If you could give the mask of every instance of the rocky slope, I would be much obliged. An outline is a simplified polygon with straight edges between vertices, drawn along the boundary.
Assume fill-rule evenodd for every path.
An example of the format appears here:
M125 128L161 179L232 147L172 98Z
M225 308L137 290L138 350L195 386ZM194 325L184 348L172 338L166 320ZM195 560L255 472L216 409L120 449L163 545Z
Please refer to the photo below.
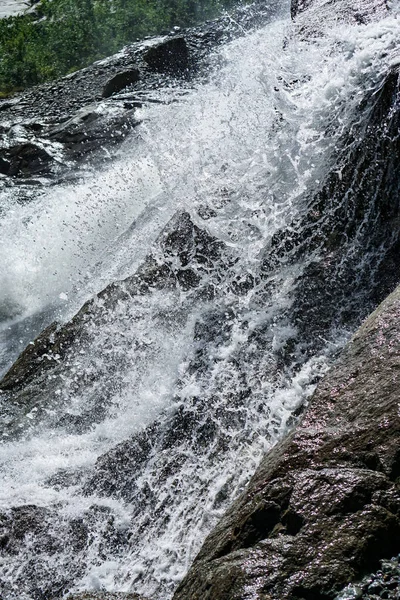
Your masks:
M336 165L318 190L306 194L303 213L264 247L257 276L240 269L240 255L208 230L206 213L178 212L165 227L137 272L123 281L112 283L84 306L68 324L52 323L22 354L0 383L4 438L16 439L40 424L77 435L103 420L133 361L145 356L147 339L124 340L125 322L134 323L141 311L163 331L177 323L182 327L191 308L203 300L213 305L196 322L193 332L193 353L187 361L187 374L194 383L211 374L214 354L232 334L232 316L244 294L256 288L260 305L270 298L272 273L280 266L305 265L295 281L293 302L281 320L294 326L300 335L275 353L267 366L273 376L286 368L290 358L311 356L336 325L354 327L362 314L366 314L398 283L400 238L398 225L400 212L397 175L399 150L399 77L394 69L362 101L370 107L366 121L346 132L337 149ZM398 372L400 367L398 323L400 295L399 287L361 327L329 375L321 382L299 427L267 455L244 492L211 534L175 595L175 600L310 600L331 599L348 583L377 568L380 559L399 552L400 529ZM73 160L89 155L99 157L95 145L118 126L104 127L104 105L129 128L135 126L135 102L158 100L147 92L152 80L157 88L182 85L206 68L209 47L232 33L212 23L190 37L181 33L130 48L119 55L52 85L32 91L3 107L5 118L17 119L25 130L28 111L32 135L22 154L8 146L3 155L7 180L25 179L53 162L34 148L56 139ZM162 502L150 488L136 485L148 460L154 465L153 489L179 480L181 466L190 454L213 452L216 460L229 449L230 433L246 427L246 400L253 392L243 371L271 346L271 330L261 325L249 337L250 357L236 357L239 376L224 406L217 395L180 397L170 412L99 457L91 472L59 471L46 485L59 489L78 484L83 495L121 499L130 504L131 518L149 532L156 518L167 523L174 490ZM59 506L47 508L31 505L14 507L0 515L0 554L7 561L21 553L28 538L36 556L22 566L16 586L25 586L34 599L60 598L82 575L91 546L106 560L127 553L136 542L133 533L118 528L111 510L94 503L78 519L59 515ZM318 35L310 11L360 23L387 13L385 2L361 2L346 11L343 2L334 14L331 3L317 2L293 6L298 35ZM172 297L168 314L163 304L145 314L142 299ZM78 411L69 411L69 397L84 391L85 403ZM69 563L64 571L48 565L48 553ZM94 594L75 598L128 598L132 595ZM230 306L218 301L228 293L234 298ZM40 123L43 107L50 120ZM193 43L199 54L192 55Z
M178 29L160 36L126 46L117 54L54 82L30 89L20 95L0 101L0 177L6 185L17 183L29 185L50 182L70 174L76 177L83 163L111 160L113 151L141 121L136 112L146 103L167 103L177 101L198 76L206 76L210 52L218 45L243 34L267 21L276 9L278 2L274 0L266 6L260 2L239 8L230 15L202 25L182 31Z
M399 330L400 288L397 288L366 321L353 338L330 373L320 384L301 423L291 435L280 443L264 458L247 488L207 539L188 574L174 595L174 600L251 600L314 600L333 599L346 584L377 568L381 558L388 558L400 552L400 430L398 380L400 361ZM387 13L385 2L367 2L343 8L342 3L333 15L331 3L293 3L292 12L303 35L317 34L311 12L316 11L322 15L328 10L331 19L337 16L345 21L367 22ZM381 584L379 574L360 585L352 597L382 597L389 597L398 585L397 572L395 568L390 589ZM316 294L317 276L311 286L313 290L302 309L309 320L315 309L317 329L326 306L326 299ZM338 189L352 189L356 197L361 189L344 181L330 181L321 196L329 201L338 193ZM291 231L287 247L295 252L305 244L312 244L312 235L297 240ZM388 155L379 148L376 137L369 147L381 159ZM396 91L388 96L392 117L397 110ZM363 191L364 200L372 193L370 188ZM382 124L382 111L375 115Z
M335 366L320 384L301 423L291 435L276 446L263 460L246 490L207 539L188 574L176 592L173 600L248 600L257 598L264 600L315 600L332 599L343 586L377 567L380 559L388 558L400 552L400 430L399 399L400 350L399 340L400 288L397 288L364 323L348 345Z

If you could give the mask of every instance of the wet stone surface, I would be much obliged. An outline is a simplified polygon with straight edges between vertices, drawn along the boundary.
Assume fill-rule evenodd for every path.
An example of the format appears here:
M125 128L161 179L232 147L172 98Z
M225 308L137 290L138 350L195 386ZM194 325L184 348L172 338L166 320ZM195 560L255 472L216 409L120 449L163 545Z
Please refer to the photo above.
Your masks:
M335 600L399 600L400 596L400 554L390 560L382 560L380 569L374 573L363 578L359 583L348 586Z
M253 598L291 600L333 600L346 583L359 580L364 574L378 569L380 559L392 557L400 551L400 496L399 479L400 457L398 446L400 423L398 411L398 376L400 361L398 338L398 320L400 309L400 291L399 287L366 321L348 345L334 367L319 385L298 428L266 455L246 489L206 540L189 572L175 593L174 600L241 600ZM375 579L369 583L368 592L378 591L379 581Z
M379 558L393 556L399 551L400 525L398 388L400 291L396 293L361 329L330 375L322 382L300 427L263 460L248 488L210 536L176 595L179 600L333 600L343 586L378 568ZM0 383L5 417L4 435L17 439L43 423L69 434L81 434L105 418L135 361L146 365L154 338L139 335L134 323L139 317L167 334L175 326L182 328L191 309L203 300L212 304L193 324L193 353L188 354L186 380L204 382L212 373L221 349L231 338L240 297L255 285L255 277L242 277L234 251L188 212L178 212L169 222L134 275L107 286L68 323L51 325L26 349ZM245 401L257 393L248 372L253 367L273 378L287 362L284 351L264 364L271 342L271 326L255 328L233 357L226 379L217 380L209 395L184 391L186 372L179 383L172 408L158 420L99 456L91 472L61 469L44 484L59 490L80 484L83 497L132 503L126 528L117 527L111 509L93 504L76 519L63 519L58 506L48 511L36 506L17 507L2 515L1 551L4 557L22 556L23 563L12 597L17 597L24 585L34 600L63 597L82 576L93 541L89 531L98 532L96 551L101 560L117 561L139 548L142 533L149 535L157 521L163 534L173 513L181 473L193 456L204 455L223 472L223 456L229 452L233 434L254 430ZM322 226L332 231L331 221L307 220L307 241L299 239L298 253L282 232L270 249L270 262L298 260L316 248L331 259L330 280L339 282L344 297L354 290L354 264L344 279L338 270L345 246L340 240L341 233L350 240L370 205L362 202L376 173L373 169L366 188L360 185L353 214L338 225L337 238L325 246L318 236ZM338 295L328 304L322 292L327 276L312 263L298 282L294 307L289 310L299 326L315 313L321 328L313 328L322 338L338 320ZM53 121L51 131L65 152L89 152L102 131L98 100L91 97L89 106L74 105L63 121ZM362 255L388 237L395 252L398 247L396 220L398 216L398 195L386 195L374 216L391 207L386 218L375 219L374 236L369 228L359 247ZM381 123L397 130L398 111L389 112L399 89L396 77L384 87L390 100L387 107L377 94L377 106L383 108L378 123L370 122L374 147ZM128 112L147 96L141 77L128 94L111 96ZM312 200L331 210L330 201L343 207L342 190L335 179L332 184L338 193L332 196L329 179L322 194ZM268 293L269 268L266 263L257 278L258 300L264 309L263 295ZM121 594L85 593L74 600L116 600ZM45 559L65 555L65 580ZM349 162L342 186L354 180L354 157L345 155ZM70 411L69 395L85 395L85 403ZM26 541L32 540L36 558L23 561ZM304 336L309 346L300 346L302 357L318 345ZM217 302L231 290L236 296L231 305ZM397 159L397 145L387 144L382 150ZM128 321L134 333L125 343L122 333ZM365 311L371 287L363 282ZM364 164L373 162L369 153L360 152ZM368 584L375 593L381 583L373 579ZM295 352L297 342L293 339L286 353ZM226 487L235 485L238 466ZM154 464L149 475L143 465ZM96 92L104 89L104 77ZM158 490L169 490L165 497Z
M86 592L79 594L75 594L67 597L66 600L147 600L142 596L140 596L134 593L121 593L99 592Z

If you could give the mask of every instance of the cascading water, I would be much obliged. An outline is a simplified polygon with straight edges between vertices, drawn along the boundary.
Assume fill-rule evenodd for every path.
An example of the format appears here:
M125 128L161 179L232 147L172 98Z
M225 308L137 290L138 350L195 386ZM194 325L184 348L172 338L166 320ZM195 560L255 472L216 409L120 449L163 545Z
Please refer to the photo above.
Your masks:
M396 43L400 28L395 13L375 25L332 25L316 40L296 36L286 8L267 26L217 50L208 79L170 105L141 108L143 122L135 139L128 140L112 167L80 183L49 190L27 204L17 204L7 191L1 196L1 275L0 300L3 342L0 358L4 372L25 344L55 317L66 322L86 300L115 280L123 280L139 270L138 279L107 289L78 321L86 336L63 356L54 356L55 367L28 385L24 402L5 390L0 396L2 420L0 526L23 530L0 559L0 591L4 600L57 598L67 591L91 590L136 591L151 598L168 599L208 533L234 497L244 488L262 454L286 433L331 361L370 306L362 272L372 281L377 260L365 245L365 219L357 220L338 253L325 254L328 234L309 206L347 146L349 152L362 132L387 71L398 63ZM344 298L316 332L306 309L300 321L292 316L299 313L298 295L314 264L323 269L334 260L336 277L347 260L355 262L361 283L343 281ZM323 238L294 254L290 234L310 239L320 230ZM168 275L147 275L156 266L178 273L176 285L165 284ZM347 198L339 198L325 218L347 210ZM338 317L347 311L354 289L357 301L348 319Z

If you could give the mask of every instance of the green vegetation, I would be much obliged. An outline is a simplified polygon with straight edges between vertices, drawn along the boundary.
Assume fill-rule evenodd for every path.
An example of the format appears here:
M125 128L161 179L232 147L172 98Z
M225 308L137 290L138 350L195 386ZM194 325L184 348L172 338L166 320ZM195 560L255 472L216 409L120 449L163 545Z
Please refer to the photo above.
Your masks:
M6 18L0 20L0 92L3 94L40 83L66 74L83 67L98 59L116 52L124 45L144 36L158 34L175 26L188 26L215 16L223 9L233 5L236 0L41 0L34 14Z

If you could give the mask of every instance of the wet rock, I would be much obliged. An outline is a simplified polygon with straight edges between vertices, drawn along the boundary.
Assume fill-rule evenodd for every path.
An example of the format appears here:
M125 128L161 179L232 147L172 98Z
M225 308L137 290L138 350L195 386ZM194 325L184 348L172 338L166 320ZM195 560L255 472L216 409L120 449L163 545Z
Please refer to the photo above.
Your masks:
M229 267L231 259L224 244L196 225L187 212L179 212L170 221L163 230L154 244L153 252L144 261L135 274L120 282L112 283L93 299L87 302L69 323L62 325L54 323L45 329L24 351L0 382L0 394L3 393L4 417L8 424L4 429L15 432L18 421L20 433L27 426L38 421L46 415L45 407L54 406L60 401L58 389L61 381L71 369L76 370L75 362L80 362L80 356L85 355L98 328L112 323L113 319L125 319L137 297L150 294L157 290L174 291L186 294L188 303L193 302L195 297L210 299L218 292L218 286L223 274ZM108 392L102 396L97 389L93 397L93 404L79 416L55 414L56 422L71 431L76 426L80 432L84 430L86 421L91 424L102 418L108 401ZM118 371L110 360L108 375L104 373L106 388L115 386ZM87 375L76 378L76 391L94 383L89 370ZM119 356L118 365L122 373L122 364ZM9 410L11 415L5 416Z
M83 593L67 596L66 600L147 600L142 596L140 596L134 593L123 593L101 592L83 592Z
M397 132L400 125L400 91L398 70L392 70L371 97L367 96L365 101L371 109L356 138L363 142L355 142L354 132L345 134L338 151L337 162L319 189L305 198L307 209L304 215L284 230L277 232L265 252L261 273L263 277L280 265L300 264L302 272L297 278L294 299L289 316L304 341L309 341L311 351L315 352L331 327L355 327L361 307L368 312L393 290L398 281L400 239L399 230L400 208L397 177L400 144ZM314 252L314 260L307 259Z
M337 596L335 600L353 600L357 599L366 600L371 600L371 598L394 600L398 600L400 593L400 570L399 555L389 560L382 560L379 570L372 574L367 576L355 585L348 586Z
M299 599L333 599L344 585L377 567L381 558L389 558L400 551L400 490L392 469L393 461L397 455L400 432L400 418L398 412L398 375L400 371L400 352L398 344L398 316L400 312L400 287L367 320L350 342L332 370L321 382L300 425L289 437L277 445L263 460L242 496L238 499L206 541L189 572L175 593L174 600L219 599L241 600L249 598L292 600ZM379 469L375 469L376 462L365 467L365 454L379 456Z
M159 72L164 72L175 75L183 74L182 73L189 68L189 52L187 44L183 37L176 37L160 44L153 46L144 54L143 59L152 70Z
M4 100L0 101L0 112L5 111L9 109L14 107L20 100L20 98L15 98L8 100Z
M9 148L5 153L6 158L1 161L2 172L6 171L5 174L16 177L26 177L45 174L49 172L50 167L53 160L49 153L42 148L32 143L26 143Z
M131 69L131 70L120 72L111 78L104 86L102 94L103 98L107 98L120 91L138 82L140 78L139 70L135 69Z
M0 560L11 563L16 555L25 557L13 584L3 579L0 582L0 594L4 597L18 597L25 595L33 600L57 599L65 596L75 578L82 577L86 566L85 551L94 543L99 557L103 556L105 548L116 556L128 549L128 539L124 532L116 526L115 519L110 510L105 507L94 505L85 510L80 517L70 517L58 513L56 508L49 509L33 505L22 505L0 513ZM94 540L90 532L92 527L97 527L100 539ZM115 595L115 597L141 600L137 595ZM98 598L95 592L90 598ZM58 559L49 561L49 556ZM104 598L100 593L99 598ZM114 598L110 593L110 599Z
M334 10L332 10L332 3L326 3L322 0L291 0L291 12L292 18L297 18L305 24L307 20L312 21L317 13L324 23L325 18L338 20L350 23L362 24L374 21L386 15L389 9L389 3L385 0L362 0L356 3L352 3L347 0L335 0L334 5Z
M52 566L47 559L48 555L62 554L66 543L72 543L73 539L68 534L68 525L59 518L56 526L54 526L54 510L44 508L33 505L26 505L13 508L0 514L0 556L2 561L12 561L14 556L21 553L25 555L24 564L12 585L8 581L0 580L0 593L6 597L12 592L23 593L29 580L30 597L34 600L44 600L57 594L60 588L64 588L70 584L72 574L76 575L82 570L79 561L71 560L69 573L64 569Z
M10 170L10 162L1 157L0 158L0 173L6 175L8 175Z
M56 540L48 536L48 526L51 513L48 509L31 505L12 508L8 514L1 514L0 519L1 534L0 535L0 545L3 553L10 554L14 554L18 552L25 541L25 538L34 535L45 535L46 541L42 539L42 543L52 548L57 544Z
M139 124L139 120L135 116L135 110L123 102L111 104L102 103L94 104L81 109L71 118L57 126L49 129L47 134L51 141L55 141L63 144L65 152L69 158L79 159L100 149L105 145L110 147L119 143L128 135L131 130Z
M150 456L160 434L160 427L157 423L136 434L129 439L118 445L102 456L96 462L95 469L84 485L84 493L88 495L95 493L104 496L116 496L130 502L139 500L140 494L136 481L142 467Z
M184 461L190 456L203 451L205 455L210 454L217 460L220 452L228 450L229 438L227 431L235 431L246 424L246 400L252 391L240 380L231 392L227 406L221 406L217 396L209 398L193 395L182 397L176 396L172 405L157 418L153 423L99 457L92 471L83 485L84 494L122 499L130 505L134 516L143 520L144 515L151 520L153 514L155 520L160 520L162 513L168 515L168 506L173 500L173 492L169 497L164 499L166 506L160 507L160 501L155 490L165 485L167 480L181 477L180 470ZM206 339L205 330L209 333L218 322L223 324L223 311L219 315L215 309L208 320L208 314L202 324L203 334L195 333L195 343L202 337L202 341ZM189 372L199 381L209 367L195 356L189 367ZM154 464L154 476L157 482L150 487L137 483L150 464ZM286 515L290 527L295 527L295 516Z
M72 330L69 335L65 335L57 330L57 323L52 323L27 347L3 378L0 383L0 391L6 391L16 389L26 386L40 371L47 368L51 368L57 360L63 356L69 347L72 340Z

